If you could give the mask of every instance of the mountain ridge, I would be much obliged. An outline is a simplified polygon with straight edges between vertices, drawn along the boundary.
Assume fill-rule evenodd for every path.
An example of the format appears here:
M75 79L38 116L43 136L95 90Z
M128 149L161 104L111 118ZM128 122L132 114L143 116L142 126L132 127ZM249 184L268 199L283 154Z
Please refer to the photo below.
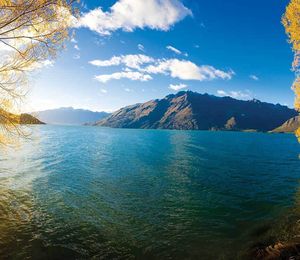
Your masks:
M273 133L292 133L296 131L296 130L300 128L300 116L297 116L290 119L285 122L280 126L271 131Z
M98 121L95 125L117 128L132 128L155 129L197 130L220 130L243 131L260 131L265 132L270 131L282 124L287 120L299 114L296 111L285 106L260 101L256 99L247 101L239 100L229 97L221 97L189 91L182 91L175 94L171 94L162 99L156 99L122 108L103 120Z
M109 113L103 112L96 112L84 109L76 109L72 107L60 107L62 108L43 110L45 111L40 111L32 113L31 114L35 116L40 120L48 124L59 125L82 125L88 123L92 123L102 119L110 115Z

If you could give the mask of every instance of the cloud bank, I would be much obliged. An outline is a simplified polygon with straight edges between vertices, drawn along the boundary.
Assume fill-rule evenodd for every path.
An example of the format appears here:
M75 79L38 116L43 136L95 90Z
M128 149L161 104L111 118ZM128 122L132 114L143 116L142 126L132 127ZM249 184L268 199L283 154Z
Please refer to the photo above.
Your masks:
M152 79L153 78L149 75L138 72L126 71L122 71L124 72L118 72L111 74L107 74L95 76L95 79L100 82L103 83L105 83L113 79L118 80L125 78L134 81L148 81Z
M157 59L144 55L123 55L119 56L114 56L108 60L95 60L88 62L93 65L100 67L106 67L123 65L125 67L122 72L114 73L110 75L102 75L96 76L96 79L102 82L106 82L113 79L128 78L132 80L136 80L147 81L151 79L153 74L160 74L169 76L183 80L189 80L206 81L218 79L226 80L230 80L235 73L232 70L226 71L221 70L209 65L202 65L200 66L188 60L170 59ZM132 71L133 69L137 71Z
M83 14L81 18L76 23L75 27L85 27L102 35L109 35L113 32L120 29L124 31L131 32L138 28L141 29L147 28L164 31L168 31L174 24L182 20L187 16L191 16L192 12L187 8L178 0L119 0L107 11L103 11L100 7Z
M141 65L154 62L154 59L148 56L140 54L136 54L138 55L129 55L113 56L111 59L107 60L95 60L88 62L91 64L95 66L102 67L116 66L120 65L124 65L128 68L141 70L140 69Z

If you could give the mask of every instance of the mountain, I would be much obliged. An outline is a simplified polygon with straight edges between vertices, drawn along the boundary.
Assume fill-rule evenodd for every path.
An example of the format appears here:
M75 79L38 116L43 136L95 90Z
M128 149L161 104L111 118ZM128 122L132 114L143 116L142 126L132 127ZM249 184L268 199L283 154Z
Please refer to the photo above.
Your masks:
M119 110L108 117L96 123L95 125L118 128L170 129L187 130L221 130L252 131L269 131L277 127L289 119L297 115L296 111L285 106L266 103L255 99L250 101L237 100L230 97L217 97L212 95L195 93L190 91L186 92L183 91L176 94L169 95L160 100L153 100L142 104L138 104L126 107Z
M104 118L110 115L109 113L103 112L95 112L87 110L79 109L75 109L71 107L67 108L61 108L49 110L41 111L33 113L32 114L34 115L40 120L48 124L65 125L82 125L86 123L93 122L95 122Z
M299 127L300 129L300 116L297 116L290 119L280 126L272 131L270 132L277 133L291 133L295 132Z
M21 114L20 117L20 124L46 124L33 116L29 114Z
M19 124L45 124L33 116L29 114L24 114L16 115L5 111L1 109L0 112L0 124L12 123Z

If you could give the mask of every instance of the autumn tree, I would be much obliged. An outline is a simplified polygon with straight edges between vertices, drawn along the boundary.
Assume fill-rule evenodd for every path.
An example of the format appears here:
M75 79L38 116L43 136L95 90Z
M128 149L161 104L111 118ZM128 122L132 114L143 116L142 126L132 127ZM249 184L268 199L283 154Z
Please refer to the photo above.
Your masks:
M300 0L292 0L287 7L285 15L283 17L282 21L285 28L294 52L293 70L295 70L296 78L292 87L296 94L295 105L296 110L300 112ZM295 132L300 142L300 128Z
M54 59L56 55L64 46L64 42L69 36L69 29L73 22L75 13L74 5L73 4L75 0L0 0L0 122L1 126L0 135L0 143L7 143L9 136L20 134L18 123L18 117L8 112L14 112L28 91L28 79L31 72L48 64Z

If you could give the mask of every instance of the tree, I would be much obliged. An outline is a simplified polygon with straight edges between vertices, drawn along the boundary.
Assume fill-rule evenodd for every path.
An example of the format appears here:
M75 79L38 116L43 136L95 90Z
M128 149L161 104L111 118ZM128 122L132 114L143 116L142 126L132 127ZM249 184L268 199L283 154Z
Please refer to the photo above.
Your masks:
M284 15L282 21L289 39L290 44L291 43L294 53L293 70L295 71L296 77L292 88L295 92L296 96L295 103L295 107L300 113L300 0L292 0L287 7ZM300 142L300 128L295 132Z
M28 77L32 71L50 63L59 51L64 48L64 42L69 36L69 29L75 19L76 10L72 7L75 0L0 0L0 121L1 125L0 134L0 143L7 143L9 136L20 135L18 117L11 113L7 113L15 111L27 92Z

